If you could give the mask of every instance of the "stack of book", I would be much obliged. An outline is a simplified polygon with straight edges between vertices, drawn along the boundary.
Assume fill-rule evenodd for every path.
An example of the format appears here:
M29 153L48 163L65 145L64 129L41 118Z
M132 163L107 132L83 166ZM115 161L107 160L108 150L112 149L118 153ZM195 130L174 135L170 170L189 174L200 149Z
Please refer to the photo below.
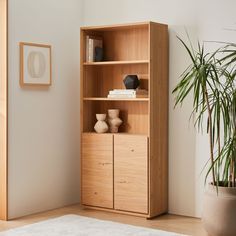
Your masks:
M148 96L148 92L147 90L139 89L116 89L109 91L109 93L107 97L110 98L147 98Z
M98 48L102 50L103 46L103 41L101 37L93 36L86 36L86 60L87 62L91 62L98 61L97 59L96 61L95 49Z

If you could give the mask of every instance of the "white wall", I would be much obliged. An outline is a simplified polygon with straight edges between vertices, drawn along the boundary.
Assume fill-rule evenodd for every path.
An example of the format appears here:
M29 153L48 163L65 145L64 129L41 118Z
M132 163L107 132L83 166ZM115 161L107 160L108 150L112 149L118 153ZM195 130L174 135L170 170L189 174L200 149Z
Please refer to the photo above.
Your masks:
M213 0L202 1L186 0L90 0L9 0L9 161L9 212L11 218L73 203L79 201L79 139L78 135L79 113L79 105L78 101L79 91L79 25L94 25L148 21L155 21L169 24L170 56L170 94L169 115L169 211L172 213L193 216L200 216L204 188L203 183L202 167L208 157L208 141L206 136L197 135L188 120L191 109L191 100L189 99L181 109L173 110L173 98L171 92L178 80L179 75L189 63L186 53L176 38L176 33L185 39L184 26L188 29L192 39L236 41L236 31L224 31L223 28L236 28L234 11L236 4L234 0L219 1ZM47 90L20 89L19 84L19 41L25 41L51 44L53 48L53 85ZM209 45L209 49L213 46Z
M198 25L198 37L201 42L204 42L205 50L211 52L223 44L211 42L213 41L224 42L232 42L236 43L236 21L235 15L236 1L232 0L221 1L209 0L206 1L202 0L199 2L199 6L204 6L198 11L202 14L199 14L197 19ZM201 170L209 156L209 142L207 134L196 134L196 161L197 169ZM197 201L196 206L197 212L200 212L202 204L203 195L201 190L203 189L204 176L206 172L204 169L202 176L197 179L200 184L196 188L196 197Z
M63 206L74 203L79 201L79 134L78 130L79 126L79 28L81 20L81 0L64 1L52 0L9 0L9 184L9 217L12 218ZM53 76L52 86L47 89L22 89L19 85L19 41L42 43L52 45L52 54Z

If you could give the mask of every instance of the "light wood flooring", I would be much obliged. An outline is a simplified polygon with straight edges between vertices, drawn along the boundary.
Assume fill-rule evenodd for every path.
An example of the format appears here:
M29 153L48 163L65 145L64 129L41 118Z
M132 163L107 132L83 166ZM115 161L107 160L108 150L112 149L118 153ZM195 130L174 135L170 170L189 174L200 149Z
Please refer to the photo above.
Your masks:
M70 206L33 215L23 217L13 220L6 222L0 220L0 231L2 231L13 228L18 227L25 225L60 216L67 214L77 214L83 216L91 217L99 219L106 220L128 224L139 226L152 228L161 230L170 231L183 234L195 236L207 236L202 226L200 219L180 216L172 215L167 214L150 220L146 220L145 218L138 217L100 211L88 209L85 209L79 205Z

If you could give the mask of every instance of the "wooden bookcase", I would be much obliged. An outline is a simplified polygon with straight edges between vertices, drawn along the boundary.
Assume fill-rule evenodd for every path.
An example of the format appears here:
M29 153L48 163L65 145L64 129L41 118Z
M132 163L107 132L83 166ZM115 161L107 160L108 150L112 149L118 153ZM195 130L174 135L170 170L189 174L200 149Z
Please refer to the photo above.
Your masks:
M150 22L132 24L92 27L81 27L81 180L82 204L86 207L129 214L139 215L148 218L167 212L168 202L168 25ZM123 79L128 74L137 74L141 83L140 88L148 90L148 98L120 99L108 99L107 95L111 89L119 89L124 88ZM94 126L96 122L96 113L107 113L107 109L120 108L120 117L123 121L118 134L107 133L103 134L94 133ZM86 62L86 38L89 35L103 38L104 62Z

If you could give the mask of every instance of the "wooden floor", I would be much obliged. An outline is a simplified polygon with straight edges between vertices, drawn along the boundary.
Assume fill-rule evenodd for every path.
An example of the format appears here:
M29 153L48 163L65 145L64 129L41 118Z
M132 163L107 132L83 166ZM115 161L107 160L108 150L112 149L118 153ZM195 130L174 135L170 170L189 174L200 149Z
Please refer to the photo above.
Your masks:
M200 219L179 216L173 215L165 215L155 218L151 220L147 220L144 218L119 214L105 212L101 211L85 209L79 205L70 206L54 210L42 213L24 217L6 222L0 220L0 231L2 231L13 228L41 221L60 216L67 214L76 214L80 215L99 219L106 220L139 226L147 227L162 230L185 234L195 236L207 236L207 235L202 227Z

